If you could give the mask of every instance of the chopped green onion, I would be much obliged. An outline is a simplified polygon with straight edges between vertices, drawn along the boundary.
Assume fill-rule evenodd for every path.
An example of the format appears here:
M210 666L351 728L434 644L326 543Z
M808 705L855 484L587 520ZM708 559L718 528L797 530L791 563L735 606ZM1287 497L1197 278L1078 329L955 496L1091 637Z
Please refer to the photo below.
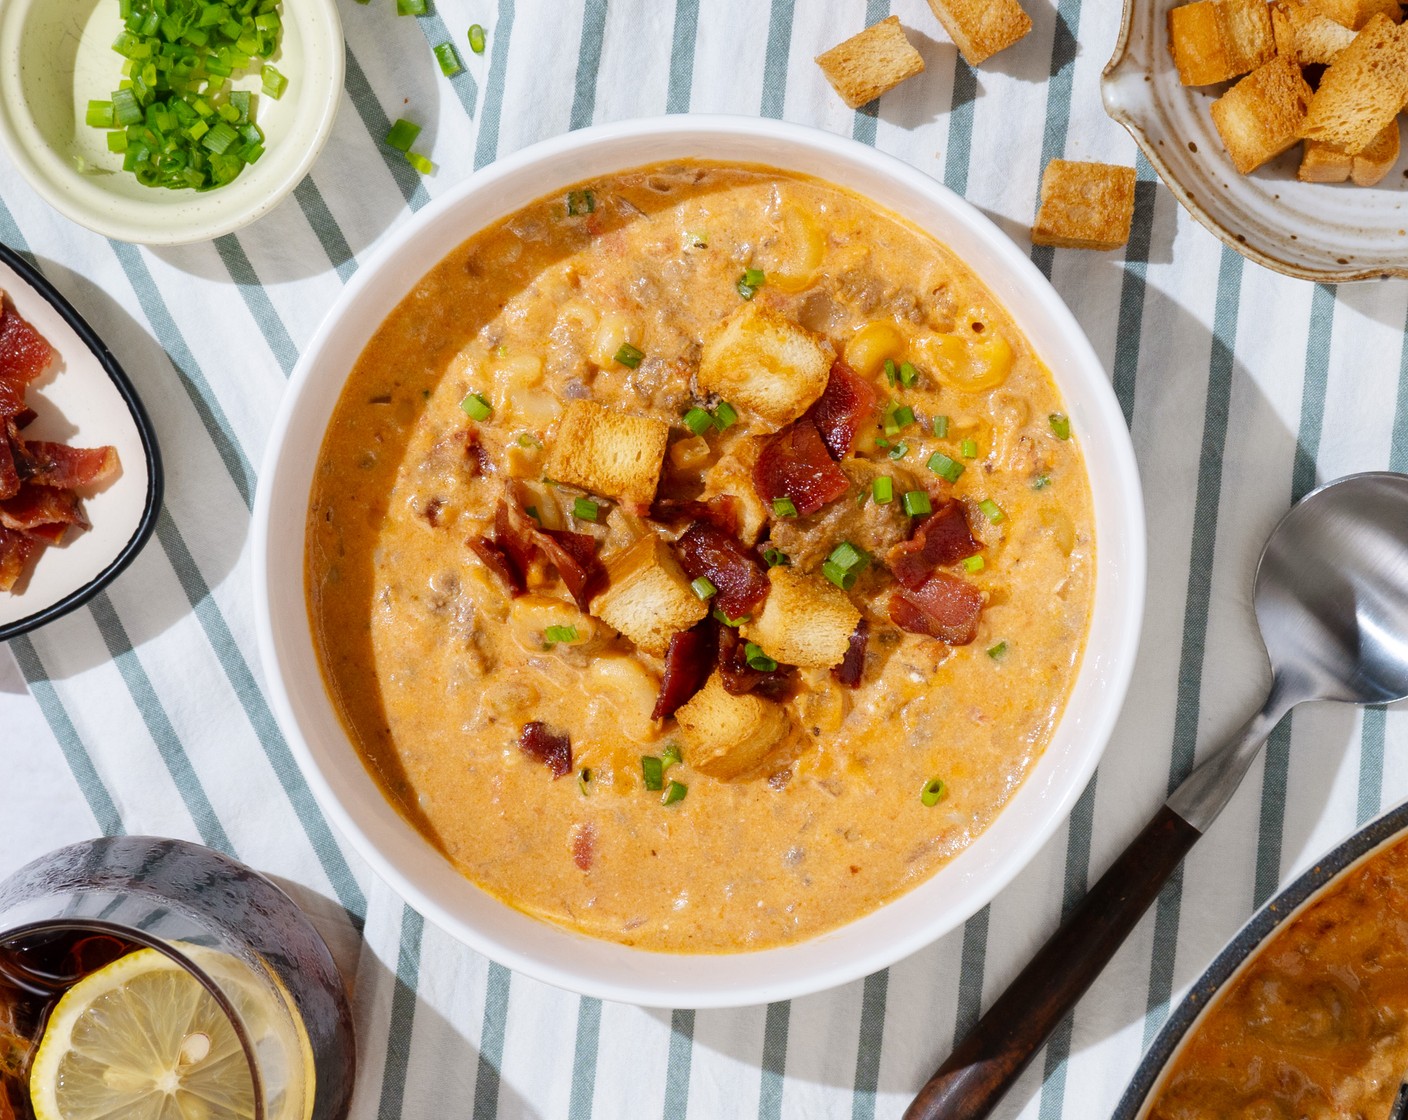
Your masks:
M112 98L115 125L126 127L141 124L144 118L143 110L131 88L123 88L114 92Z
M789 565L790 561L789 557L781 551L775 548L769 548L764 551L763 556L765 562L769 568Z
M773 500L772 504L774 515L781 518L795 517L798 516L797 508L791 498L781 497Z
M899 367L899 379L902 385L906 387L911 387L917 382L918 376L918 372L912 364L906 361L901 363Z
M970 439L966 439L961 442L960 453L964 458L972 459L977 457L978 453L978 448L976 440Z
M443 75L447 77L451 77L463 69L461 62L455 49L450 42L442 42L434 47L433 51Z
M525 432L519 434L516 441L519 446L526 448L543 449L543 443L530 433Z
M926 782L921 790L921 802L926 807L933 807L943 798L946 792L946 786L942 779L935 777Z
M755 643L747 642L745 646L745 655L748 666L760 672L774 672L778 667L777 661L769 656Z
M901 429L915 423L916 419L913 409L908 406L902 406L893 411L894 421Z
M662 805L670 805L683 800L687 794L688 788L685 784L675 780L671 780L662 798Z
M881 438L876 438L875 442L876 448L882 449L889 448L890 444L888 440Z
M1031 488L1038 491L1047 488L1051 481L1050 476L1044 473L1039 475L1032 481Z
M987 649L987 653L992 659L997 660L1001 659L1007 652L1008 648L1008 643L1004 640Z
M614 361L623 366L633 369L637 369L643 360L644 354L641 350L627 342L622 344L614 356Z
M832 551L828 558L829 562L834 564L843 571L863 571L869 564L871 559L868 553L848 541L844 541Z
M642 773L646 790L651 791L660 791L663 787L664 765L660 758L653 756L641 756Z
M404 119L397 119L385 138L385 142L391 147L404 153L408 152L422 131L421 126Z
M932 426L935 437L942 439L947 437L949 422L949 418L946 414L933 417Z
M573 511L574 517L584 521L597 522L600 508L597 502L583 497L579 497L574 500Z
M592 779L592 772L590 768L584 768L577 774L577 783L579 790L583 796L589 796L589 784Z
M964 568L968 573L973 574L983 571L986 563L981 555L975 555L965 558L962 562Z
M262 92L276 101L281 99L288 85L288 79L275 67L267 63L262 67L261 82Z
M1069 418L1065 414L1059 413L1051 413L1048 418L1051 428L1056 437L1061 440L1068 440L1071 434Z
M434 163L422 154L411 152L406 153L406 161L419 173L423 175L428 175L433 173L435 169Z
M877 503L885 504L891 502L894 496L893 479L888 476L881 476L873 480L872 487L872 492L874 499Z
M903 440L899 442L889 451L888 456L892 461L897 461L902 459L907 455L909 448L907 442Z
M714 422L720 431L726 430L738 421L738 414L735 408L727 401L720 401L714 412Z
M990 499L985 499L979 502L979 509L992 524L997 524L1001 522L1005 519L1005 513L998 504Z
M928 469L951 483L956 483L965 470L964 464L959 463L940 452L935 452L927 462Z
M695 579L691 582L691 587L698 598L705 601L717 594L717 587L706 576L702 576Z
M475 421L484 422L492 415L492 407L485 397L477 393L469 393L461 402L460 408Z
M572 191L567 194L567 216L581 216L593 213L596 206L595 194L591 189Z
M752 300L757 290L765 285L765 274L763 270L755 269L746 269L737 282L736 288L740 296L745 300Z
M118 153L122 153L126 151L128 143L126 132L119 130L107 132L107 147L110 152Z
M86 111L85 122L88 126L107 129L114 127L115 122L113 101L108 100L89 100Z
M825 578L843 590L850 590L854 585L857 579L857 572L844 570L828 559L822 565L821 571Z
M559 643L569 643L577 641L579 635L575 626L569 626L553 625L546 628L544 632L545 643L547 648Z
M476 54L483 54L486 46L486 37L484 28L478 24L472 24L468 30L468 40L472 51Z
M683 761L679 746L676 742L670 741L665 745L661 755L662 764L667 768L674 765L680 765Z
M892 387L896 385L898 378L897 366L893 359L887 357L884 362L884 372L887 383Z
M683 415L683 423L695 436L701 436L714 427L714 419L705 409L698 407L692 407Z
M710 616L731 628L737 628L750 619L752 615L745 614L737 618L730 618L722 609L715 607Z
M397 0L397 14L402 16L407 15L413 15L417 16L426 14L427 8L426 0Z
M933 512L928 494L923 491L911 491L904 493L902 501L904 511L910 516L922 516Z

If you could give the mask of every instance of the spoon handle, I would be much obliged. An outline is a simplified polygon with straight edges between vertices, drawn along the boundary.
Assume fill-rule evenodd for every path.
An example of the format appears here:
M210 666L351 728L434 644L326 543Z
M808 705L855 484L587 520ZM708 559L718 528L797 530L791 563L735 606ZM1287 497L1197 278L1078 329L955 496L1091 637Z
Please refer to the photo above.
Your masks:
M904 1115L904 1120L981 1120L986 1117L1119 948L1202 833L1165 805L1111 866L923 1088Z

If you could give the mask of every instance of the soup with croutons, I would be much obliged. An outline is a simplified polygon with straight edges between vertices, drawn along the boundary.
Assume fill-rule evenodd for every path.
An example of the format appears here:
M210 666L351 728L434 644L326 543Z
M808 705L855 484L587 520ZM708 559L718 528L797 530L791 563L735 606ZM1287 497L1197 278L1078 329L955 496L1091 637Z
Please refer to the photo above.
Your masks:
M306 530L308 605L327 686L349 733L390 800L472 882L520 910L594 936L658 951L723 952L773 947L843 925L921 882L967 846L999 813L1046 746L1079 667L1093 594L1094 527L1079 441L1048 373L1003 308L952 253L926 233L843 188L770 168L693 162L652 166L588 182L535 202L469 238L423 278L377 330L348 378L319 455Z

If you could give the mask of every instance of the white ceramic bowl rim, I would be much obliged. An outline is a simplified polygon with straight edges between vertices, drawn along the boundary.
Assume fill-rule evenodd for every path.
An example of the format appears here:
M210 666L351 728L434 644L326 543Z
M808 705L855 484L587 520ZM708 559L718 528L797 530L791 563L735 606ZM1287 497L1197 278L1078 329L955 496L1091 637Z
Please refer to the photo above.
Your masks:
M275 713L319 803L372 867L430 920L487 956L536 979L589 996L649 1006L703 1008L768 1002L818 991L866 976L926 946L967 919L1009 883L1059 827L1086 786L1113 729L1135 661L1145 588L1144 511L1132 443L1106 374L1072 314L1030 260L981 213L928 176L870 147L820 131L765 119L714 116L673 116L594 127L544 141L483 169L430 204L383 242L348 284L299 360L269 440L254 515L254 576L258 639ZM659 161L690 157L752 163L806 172L855 190L927 229L961 256L1011 314L1053 373L1085 453L1095 507L1097 546L1096 595L1084 659L1069 704L1048 747L1004 811L965 851L931 878L880 909L837 930L792 945L749 953L684 956L646 952L578 935L513 910L469 884L394 811L361 765L322 686L304 604L304 524L313 469L329 416L352 365L383 317L448 250L484 226L542 196L574 182Z

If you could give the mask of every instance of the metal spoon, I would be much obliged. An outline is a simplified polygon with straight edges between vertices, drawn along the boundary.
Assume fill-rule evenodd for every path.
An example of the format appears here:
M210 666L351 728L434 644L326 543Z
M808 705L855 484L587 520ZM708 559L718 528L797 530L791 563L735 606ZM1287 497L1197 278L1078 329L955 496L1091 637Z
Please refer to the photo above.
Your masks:
M1374 705L1408 698L1408 474L1370 473L1345 477L1315 490L1287 513L1270 536L1256 572L1254 607L1274 675L1266 702L1229 742L1205 757L933 1076L905 1113L905 1120L982 1120L991 1110L1119 948L1183 858L1225 806L1274 727L1295 705L1315 699Z

